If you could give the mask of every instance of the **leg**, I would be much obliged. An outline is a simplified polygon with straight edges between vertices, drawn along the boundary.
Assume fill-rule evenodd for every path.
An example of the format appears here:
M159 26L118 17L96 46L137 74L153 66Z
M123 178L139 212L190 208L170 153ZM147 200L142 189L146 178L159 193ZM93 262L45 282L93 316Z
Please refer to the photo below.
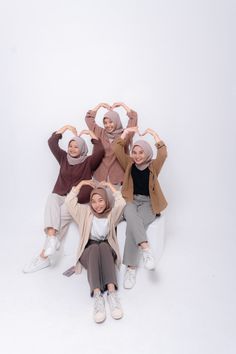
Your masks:
M119 319L123 316L123 312L118 298L116 290L117 288L117 283L115 267L115 263L114 254L110 245L106 242L101 242L99 245L101 261L102 277L104 291L106 288L108 289L107 298L108 303L110 308L111 316L115 319Z
M34 272L42 269L51 265L50 261L48 257L49 253L53 254L52 249L55 253L58 243L56 236L55 236L60 227L61 210L61 206L63 205L65 197L62 197L54 193L51 193L48 198L45 209L45 231L47 236L45 244L40 254L32 259L29 264L24 267L23 272L28 273ZM47 254L45 254L45 249L48 248L50 252Z
M62 240L66 234L68 230L70 224L72 220L71 214L69 212L65 203L63 202L60 209L60 217L61 215L60 222L60 226L58 232L58 238L61 242Z
M94 298L94 311L93 315L96 323L100 323L104 321L106 317L105 306L104 299L101 293L101 286L100 267L101 269L100 263L100 259L99 244L92 244L86 248L83 253L80 259L81 264L87 269L87 275L90 287L91 296L95 297Z
M150 202L149 197L147 201L143 198L147 198L145 197L142 198L144 199L138 206L138 214L139 216L142 220L145 232L145 235L149 225L154 221L156 217L155 213L153 213ZM148 248L148 241L146 236L146 241L140 243L141 248L146 249ZM140 198L142 196L139 196L139 200Z
M123 263L128 266L136 267L138 264L139 249L138 248L139 243L143 242L147 240L145 230L142 219L139 217L138 210L138 206L135 200L133 203L127 203L124 210L124 216L127 223L126 230L126 238L124 250Z
M91 296L93 295L94 289L98 289L102 290L101 273L101 265L100 258L99 245L97 244L90 244L84 251L81 257L80 258L80 262L84 267L87 271L87 276L90 287Z
M71 215L68 211L65 202L64 204L65 198L64 196L60 196L54 193L49 196L45 210L45 232L47 236L46 242L44 248L41 253L41 257L45 258L50 255L54 255L55 251L59 249L61 240L64 236L68 230L69 224L72 219Z
M109 283L110 285L110 289L114 287L115 288L117 288L117 282L115 266L115 262L113 252L111 246L106 242L101 242L99 245L100 254L101 268L102 289L104 291L107 287Z

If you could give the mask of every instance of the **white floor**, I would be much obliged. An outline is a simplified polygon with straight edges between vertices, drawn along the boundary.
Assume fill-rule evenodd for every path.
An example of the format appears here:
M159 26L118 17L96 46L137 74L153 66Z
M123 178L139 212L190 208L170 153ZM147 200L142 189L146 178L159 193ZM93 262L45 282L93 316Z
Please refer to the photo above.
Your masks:
M71 256L60 256L55 267L45 269L37 273L24 275L21 271L24 264L41 245L42 239L36 234L40 232L35 226L35 220L31 220L32 238L26 231L26 220L16 224L10 229L18 232L5 235L5 241L1 248L1 260L4 265L1 269L1 344L4 354L53 353L124 353L199 354L235 353L235 312L236 307L234 270L235 266L234 255L234 235L212 234L205 224L205 233L199 234L199 229L184 228L173 235L167 235L165 251L154 274L142 269L138 275L136 287L132 290L125 290L120 287L120 296L125 314L123 320L114 321L107 312L107 319L101 326L94 323L92 317L92 309L93 303L89 296L89 291L85 271L81 276L63 277L62 272L74 263ZM68 232L76 232L73 224ZM12 240L13 234L15 240L14 249Z

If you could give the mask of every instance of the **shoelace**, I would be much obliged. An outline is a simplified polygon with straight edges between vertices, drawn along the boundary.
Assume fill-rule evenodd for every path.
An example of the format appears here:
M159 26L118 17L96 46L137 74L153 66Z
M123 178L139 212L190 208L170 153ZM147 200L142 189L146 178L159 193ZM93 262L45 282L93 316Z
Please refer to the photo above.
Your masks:
M96 297L95 295L95 304L94 309L96 313L99 312L103 312L104 310L104 306L103 297L101 295L97 295Z
M112 308L112 309L119 308L120 308L120 305L119 300L116 293L109 293L110 304Z

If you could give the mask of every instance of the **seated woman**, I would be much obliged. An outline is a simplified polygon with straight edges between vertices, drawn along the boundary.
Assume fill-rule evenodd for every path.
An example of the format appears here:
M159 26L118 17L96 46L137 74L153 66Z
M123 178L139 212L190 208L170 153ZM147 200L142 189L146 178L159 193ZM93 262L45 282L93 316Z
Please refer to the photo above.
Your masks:
M84 130L79 135L85 134L90 135L94 146L91 156L87 156L88 148L84 139L77 135L77 131L75 127L67 125L52 134L48 141L49 147L60 165L60 171L55 185L52 192L49 196L46 205L45 211L44 230L46 234L46 239L40 254L33 258L30 263L24 267L23 272L28 273L35 272L51 265L49 257L53 255L58 250L60 245L60 241L68 230L69 224L72 219L64 202L67 195L73 186L77 185L82 180L92 178L93 173L96 169L104 156L104 149L101 142L92 131ZM66 130L70 130L75 136L69 141L67 152L59 147L59 141ZM78 196L79 203L88 203L91 190L91 186L84 186L81 190Z
M87 112L85 119L88 128L94 132L98 138L100 138L103 144L105 150L105 154L103 159L101 163L98 167L94 174L94 178L98 181L102 181L105 180L110 182L115 185L118 190L123 182L124 172L117 159L114 153L112 145L113 141L120 137L124 129L121 122L119 114L113 108L123 107L126 111L129 118L127 125L127 127L133 127L137 125L137 113L131 109L125 104L121 102L117 102L110 106L106 103L101 103L91 110ZM108 111L104 114L103 121L103 128L96 123L95 119L97 112L100 108L104 108ZM125 152L129 154L129 146L133 137L134 133L132 131L126 135L125 148Z
M157 153L156 159L152 159L153 153L151 145L144 140L134 141L130 157L124 152L125 137L131 132L138 132L138 127L125 129L120 138L114 144L114 150L118 160L125 172L124 181L122 188L122 194L127 203L123 213L127 223L126 234L126 238L124 251L123 262L127 267L124 279L124 288L130 289L135 285L136 277L136 268L138 265L139 250L142 250L145 269L151 270L155 268L154 258L150 249L146 233L148 225L153 222L156 217L167 205L166 201L157 179L163 164L167 156L167 150L165 144L153 130L149 128L141 135L150 134L155 138Z
M79 232L81 237L77 254L77 262L75 268L76 273L80 273L83 266L87 271L87 275L90 288L90 293L94 298L94 319L96 323L100 323L104 321L106 317L104 297L103 299L103 294L107 289L107 300L110 306L111 316L115 319L120 319L123 315L116 291L118 287L116 275L115 265L120 266L120 261L119 248L115 231L115 228L118 223L125 205L125 201L122 197L121 192L116 190L113 185L108 182L102 182L96 187L97 183L93 180L87 181L81 181L77 186L72 188L71 192L67 196L65 202L69 211L79 227ZM77 202L77 196L84 186L94 187L90 195L90 201L89 205L83 205ZM102 187L109 187L114 197L115 201L112 208L110 204L106 189Z

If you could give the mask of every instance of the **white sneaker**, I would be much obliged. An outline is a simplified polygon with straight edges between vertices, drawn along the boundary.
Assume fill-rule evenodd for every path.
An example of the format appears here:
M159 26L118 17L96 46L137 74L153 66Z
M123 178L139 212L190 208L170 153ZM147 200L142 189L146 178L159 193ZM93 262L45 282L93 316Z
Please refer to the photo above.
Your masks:
M135 269L128 267L127 266L126 271L124 276L124 280L123 284L124 288L129 289L133 288L136 282L136 269Z
M101 293L94 295L94 319L96 323L102 323L105 319L106 318L105 305L104 299Z
M118 319L122 318L123 314L123 313L118 297L116 292L115 291L113 292L108 292L107 295L107 300L109 304L111 315L114 319Z
M150 248L146 249L142 249L142 253L143 257L144 267L148 270L154 270L155 268L155 261L152 253L150 249Z
M45 249L44 254L46 257L54 255L57 250L59 250L60 246L60 242L58 238L55 236L47 236L45 245Z
M24 273L30 273L38 271L51 265L50 260L47 258L42 258L42 257L38 255L39 256L34 257L29 264L26 265L23 270Z

